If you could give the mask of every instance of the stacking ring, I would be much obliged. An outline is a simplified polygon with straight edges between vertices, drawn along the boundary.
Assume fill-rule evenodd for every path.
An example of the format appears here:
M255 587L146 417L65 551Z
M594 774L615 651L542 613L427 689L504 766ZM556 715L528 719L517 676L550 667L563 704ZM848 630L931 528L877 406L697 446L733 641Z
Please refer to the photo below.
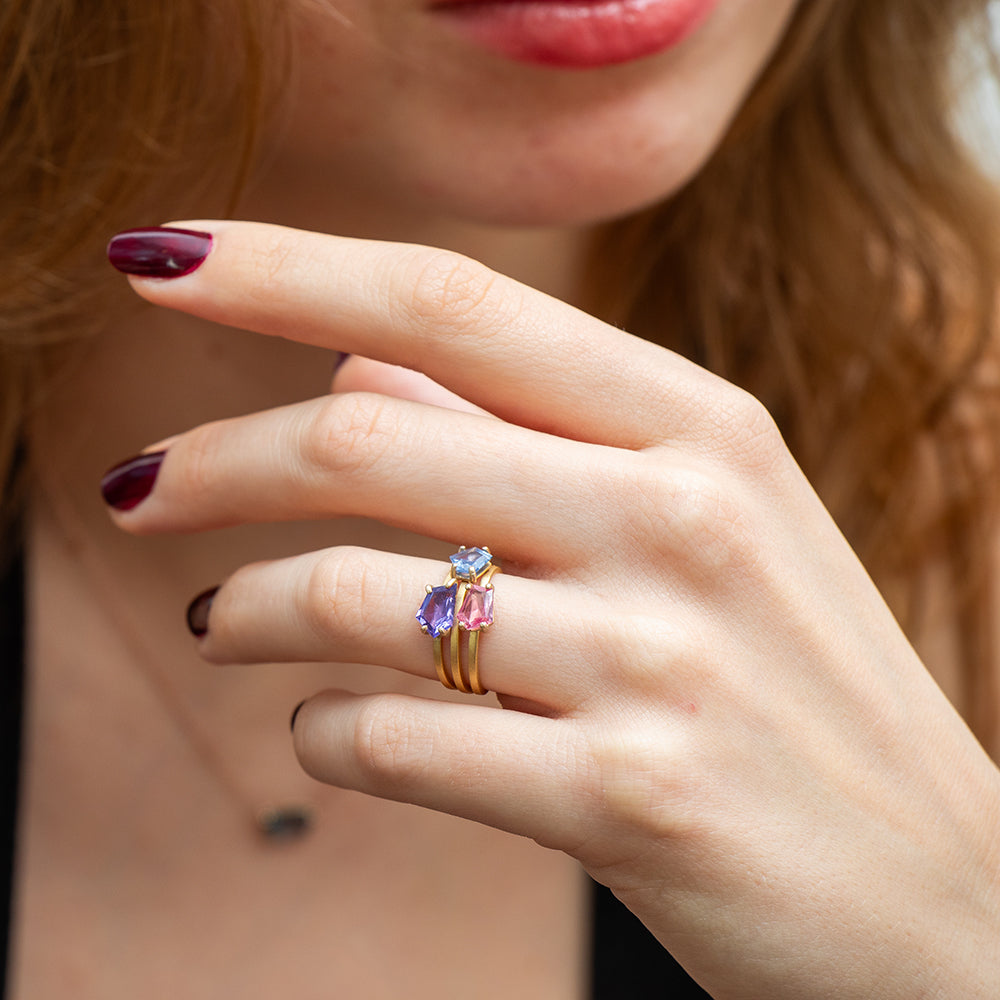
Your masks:
M488 693L479 680L479 635L494 623L492 576L501 571L488 548L470 548L463 546L450 557L451 567L442 585L426 587L426 594L416 617L422 631L433 639L435 666L438 679L446 688L480 695Z

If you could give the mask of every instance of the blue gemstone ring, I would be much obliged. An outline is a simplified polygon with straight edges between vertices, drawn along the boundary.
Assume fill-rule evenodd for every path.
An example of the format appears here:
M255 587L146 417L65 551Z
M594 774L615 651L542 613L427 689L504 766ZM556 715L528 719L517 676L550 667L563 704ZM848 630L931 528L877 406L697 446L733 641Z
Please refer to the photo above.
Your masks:
M492 554L488 548L476 548L462 547L459 551L449 557L452 567L452 573L457 580L462 580L474 583L478 577L482 576L492 563Z
M422 631L434 640L435 667L439 681L448 689L477 694L488 693L479 680L479 635L493 624L493 586L490 579L500 570L488 548L471 548L463 546L450 557L451 569L441 586L427 586L425 597L415 617Z

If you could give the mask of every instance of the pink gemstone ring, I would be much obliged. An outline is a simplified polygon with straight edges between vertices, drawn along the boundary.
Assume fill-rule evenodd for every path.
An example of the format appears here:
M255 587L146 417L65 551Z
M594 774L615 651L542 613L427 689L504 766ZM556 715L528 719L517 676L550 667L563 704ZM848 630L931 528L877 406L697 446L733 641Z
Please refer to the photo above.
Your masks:
M423 632L434 640L435 666L438 678L446 688L482 695L488 693L479 680L479 635L494 623L494 590L491 580L494 575L501 572L488 548L470 548L463 546L450 558L451 568L443 584L437 587L429 586L416 618Z

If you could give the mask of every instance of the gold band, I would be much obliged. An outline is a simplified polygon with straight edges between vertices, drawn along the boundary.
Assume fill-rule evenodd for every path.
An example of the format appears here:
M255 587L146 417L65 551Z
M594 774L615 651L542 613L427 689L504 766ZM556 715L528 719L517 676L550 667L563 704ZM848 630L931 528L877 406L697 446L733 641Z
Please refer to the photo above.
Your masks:
M463 547L451 558L452 568L439 588L427 587L427 597L417 617L423 631L432 637L436 675L444 688L482 696L488 692L479 678L479 655L480 633L493 624L493 592L492 577L502 569L492 563L492 555L487 548L470 550ZM468 633L468 638L463 643L463 633Z
M441 683L448 689L455 689L455 685L450 678L448 670L444 662L443 640L438 638L433 641L434 647L435 665L438 678Z
M450 633L450 655L451 677L454 687L464 693L472 693L472 689L466 682L462 669L461 644L460 646L462 631L457 622L457 614L462 605L470 585L468 582L463 581L458 584L456 596L456 622Z

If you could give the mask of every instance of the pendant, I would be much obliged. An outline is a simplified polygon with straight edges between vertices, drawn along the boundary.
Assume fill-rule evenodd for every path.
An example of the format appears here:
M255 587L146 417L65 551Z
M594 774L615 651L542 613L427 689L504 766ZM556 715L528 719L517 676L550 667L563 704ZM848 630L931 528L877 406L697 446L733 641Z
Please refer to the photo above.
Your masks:
M258 814L256 820L258 829L265 840L271 843L286 843L303 839L313 828L313 811L306 806L284 806L265 809Z

